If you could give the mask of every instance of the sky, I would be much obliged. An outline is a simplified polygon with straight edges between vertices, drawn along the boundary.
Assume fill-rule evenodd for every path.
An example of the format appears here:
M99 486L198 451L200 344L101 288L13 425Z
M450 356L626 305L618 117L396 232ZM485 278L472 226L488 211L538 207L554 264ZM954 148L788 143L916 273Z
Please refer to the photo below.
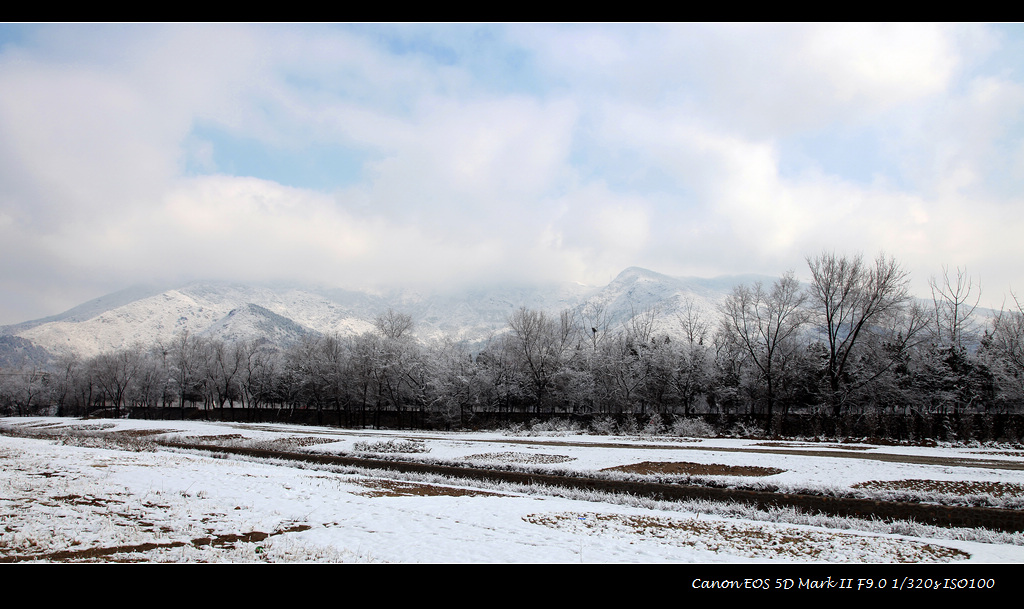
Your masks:
M748 273L809 278L806 259L824 252L893 256L909 271L915 293L927 297L929 280L964 269L985 306L999 307L1024 285L1024 24L690 24L0 24L0 325L40 318L134 284L210 279L252 282L287 280L343 287L443 287L469 283L573 281L602 286L631 265L671 275L704 277Z

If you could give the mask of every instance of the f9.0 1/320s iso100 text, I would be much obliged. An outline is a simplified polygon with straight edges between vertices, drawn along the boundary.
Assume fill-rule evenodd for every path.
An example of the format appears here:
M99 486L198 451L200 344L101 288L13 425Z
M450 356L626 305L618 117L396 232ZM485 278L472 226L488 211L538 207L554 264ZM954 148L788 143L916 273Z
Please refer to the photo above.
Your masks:
M895 590L928 589L932 590L943 589L949 590L958 589L995 589L995 578L890 578L832 578L831 576L825 579L794 578L748 578L741 580L712 580L694 579L691 584L692 589L723 589L802 590L825 589L848 590L877 590L890 589Z

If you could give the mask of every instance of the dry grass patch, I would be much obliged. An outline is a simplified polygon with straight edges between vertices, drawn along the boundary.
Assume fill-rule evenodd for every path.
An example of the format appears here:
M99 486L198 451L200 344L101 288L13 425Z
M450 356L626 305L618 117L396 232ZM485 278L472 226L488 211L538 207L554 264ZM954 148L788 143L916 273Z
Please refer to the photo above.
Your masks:
M42 428L49 427L63 427L68 430L75 431L99 431L109 429L116 427L116 424L112 423L80 424L76 424L68 426L64 426L59 423L55 423L51 424L47 423L41 423L33 426Z
M334 439L312 436L302 436L271 438L252 438L236 433L229 434L198 436L187 436L178 441L183 444L212 445L233 448L243 448L281 452L291 452L297 449L321 444L338 442Z
M561 463L574 460L576 458L563 455L535 454L514 452L502 452L500 453L486 453L470 455L464 458L467 460L496 461L510 463L549 464Z
M909 491L923 493L940 493L960 496L979 495L989 495L995 497L1006 497L1017 498L1024 497L1024 484L1014 483L971 481L944 481L913 479L890 481L869 481L852 485L852 488L893 491Z
M686 519L654 516L589 513L560 513L556 514L533 514L523 517L526 522L588 535L630 537L710 552L755 559L783 558L803 561L893 563L948 562L969 559L970 555L957 549L903 539L849 534L784 526L714 520Z
M65 427L65 421L56 421L52 422L45 422L23 423L17 423L20 427L32 429L44 429L58 427ZM107 424L108 427L114 424ZM91 428L96 428L99 426L94 426ZM82 427L80 424L78 427Z
M188 436L182 439L182 441L201 444L210 443L222 443L224 442L246 440L243 435L236 433L231 433L229 434L197 436Z
M646 462L608 468L601 471L613 471L645 475L678 475L701 476L769 476L782 473L786 470L776 468L753 466L735 466L716 464L705 464L685 462Z
M425 442L421 440L409 439L388 439L390 440L372 441L364 441L354 442L352 446L353 451L359 453L425 453L430 452L430 448L426 446Z
M1006 450L999 450L997 451L973 451L972 454L977 454L987 456L994 456L992 455L1015 457L1024 457L1024 451Z
M157 435L175 433L171 430L167 429L130 429L113 432L114 434L128 437L137 438L147 437Z
M260 441L253 443L253 447L257 447L261 449L278 451L283 452L288 452L296 449L323 444L337 442L336 439L308 436L303 437L291 437Z

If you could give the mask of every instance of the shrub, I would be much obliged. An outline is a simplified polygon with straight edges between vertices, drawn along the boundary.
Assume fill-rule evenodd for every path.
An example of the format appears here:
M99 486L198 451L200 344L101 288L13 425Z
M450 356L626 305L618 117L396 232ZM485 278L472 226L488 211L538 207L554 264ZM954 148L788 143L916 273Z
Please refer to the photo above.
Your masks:
M566 434L575 434L580 433L580 426L573 420L553 418L546 421L532 421L530 429L532 433L552 433L565 435Z
M622 424L619 425L618 430L618 435L625 435L630 436L639 434L639 429L637 425L636 418L632 415L626 415L623 420Z
M646 436L654 436L661 435L666 427L660 414L654 413L649 419L642 431L642 434Z
M518 422L512 422L500 428L500 431L505 435L510 435L515 436L523 434L525 429L523 424Z
M738 421L730 432L730 435L734 437L745 438L761 438L764 436L764 432L763 428L753 425L747 423L742 421Z
M604 416L599 416L594 418L590 426L593 434L598 435L614 435L616 431L616 421L611 417L606 415Z
M671 432L674 436L685 437L712 437L716 435L716 429L701 418L691 418L677 417L672 425Z

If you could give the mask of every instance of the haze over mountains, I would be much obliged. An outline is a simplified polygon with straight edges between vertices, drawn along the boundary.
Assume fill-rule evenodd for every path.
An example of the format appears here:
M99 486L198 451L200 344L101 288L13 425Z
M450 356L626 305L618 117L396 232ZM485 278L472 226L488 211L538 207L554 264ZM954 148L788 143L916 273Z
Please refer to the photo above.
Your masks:
M203 281L174 286L136 286L85 303L56 316L0 327L0 357L9 360L17 353L37 360L43 351L53 355L69 350L86 357L138 343L146 346L171 339L183 330L227 341L261 338L285 346L310 333L356 334L373 330L373 319L390 308L413 316L415 335L423 341L444 336L480 345L491 336L506 330L509 315L522 306L554 314L566 309L592 313L600 311L609 329L616 329L636 316L655 311L654 330L674 334L680 330L679 316L689 304L713 318L716 305L735 285L760 280L769 283L777 278L753 275L727 276L710 279L669 276L630 266L606 286L586 286L574 282L526 286L493 285L434 291L393 290L381 293L310 286L278 284L261 285Z

